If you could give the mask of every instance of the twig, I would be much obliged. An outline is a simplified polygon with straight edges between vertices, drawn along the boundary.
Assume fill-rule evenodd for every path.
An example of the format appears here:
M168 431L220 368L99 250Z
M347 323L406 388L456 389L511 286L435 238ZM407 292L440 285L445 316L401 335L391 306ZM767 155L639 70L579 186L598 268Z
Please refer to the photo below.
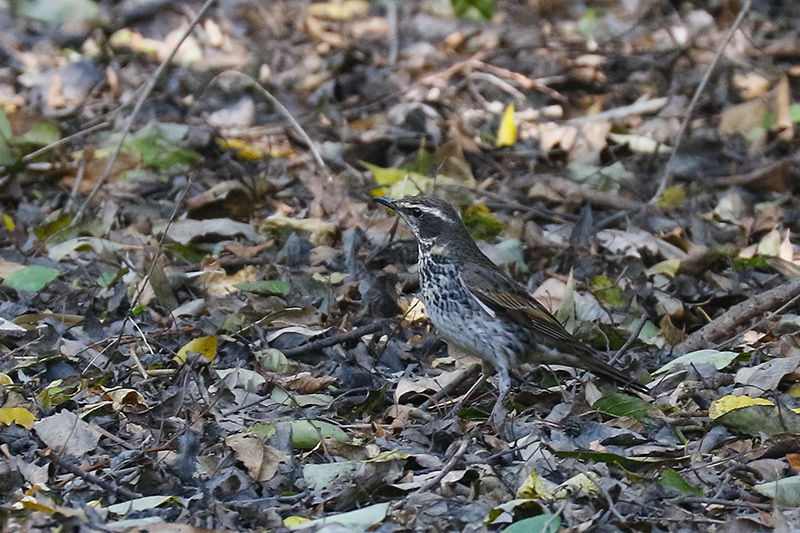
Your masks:
M442 398L451 394L456 388L479 372L481 369L481 365L476 363L469 366L465 369L456 377L441 389L432 395L421 404L417 409L424 410L440 400Z
M111 172L124 143L132 128L133 124L145 101L151 93L161 76L176 54L181 45L208 10L217 0L207 0L184 31L169 54L158 67L145 86L134 107L123 126L120 137L110 155L103 171L94 187L77 212L71 223L74 226L80 222L91 202L110 176Z
M87 473L80 468L73 465L62 460L58 455L51 451L42 454L42 456L54 463L58 467L90 483L99 487L108 493L112 493L127 500L138 499L140 495L125 488L114 485L92 474Z
M737 500L728 500L712 498L686 496L679 499L678 503L690 503L701 504L718 505L728 507L749 507L764 510L773 510L778 506L771 504L741 501Z
M632 333L627 340L619 350L610 358L609 363L613 365L627 350L632 344L639 336L642 330L648 319L647 314L643 314L637 324Z
M387 22L388 28L387 32L388 44L388 63L393 66L396 65L399 53L399 28L398 5L397 0L385 0L385 3L387 11Z
M88 134L111 126L111 122L103 122L98 124L77 132L66 137L62 138L55 142L34 151L21 158L21 162L27 162L61 145Z
M85 174L86 160L86 156L80 158L80 160L78 169L74 183L69 197L64 209L67 213L71 211L77 197L79 193L81 183Z
M325 338L303 344L293 348L282 350L283 354L287 357L291 357L344 343L349 341L358 339L363 336L381 331L393 321L391 320L379 320L371 324Z
M567 124L574 125L578 125L601 121L606 121L623 118L632 115L636 115L646 113L652 113L657 111L664 107L667 103L669 97L662 97L649 100L638 101L632 104L611 109L602 112L574 118L567 121Z
M459 446L439 473L434 477L426 482L416 490L413 494L419 494L429 490L438 484L451 471L452 471L458 461L466 453L470 437L466 436L460 443ZM392 505L392 509L398 509L404 500L399 500Z
M327 167L315 143L283 104L260 84L257 80L247 75L237 71L228 70L219 74L211 83L226 76L238 77L247 81L259 91L266 98L270 101L273 105L286 119L292 127L308 146L318 166L321 171L327 171Z
M492 74L481 72L470 72L467 76L468 79L485 81L512 95L517 102L518 103L527 103L527 100L524 94L523 94L510 83Z
M774 288L750 298L732 307L727 311L691 335L676 347L675 354L680 355L718 343L733 336L736 327L753 318L761 316L765 313L780 307L800 295L800 278L795 278Z
M457 187L466 189L476 194L490 199L501 204L506 208L522 211L541 218L550 222L558 223L571 222L577 221L578 217L569 213L550 213L509 199L500 194L476 188L458 184L447 184L442 187Z
M656 192L649 202L650 204L654 204L659 198L664 191L671 183L671 178L670 167L676 156L685 135L694 110L698 102L700 97L709 81L712 73L720 60L727 46L751 8L752 0L746 0L733 24L725 38L721 44L716 56L707 70L701 82L698 86L686 111L679 131L676 137L669 157L664 167L663 173Z

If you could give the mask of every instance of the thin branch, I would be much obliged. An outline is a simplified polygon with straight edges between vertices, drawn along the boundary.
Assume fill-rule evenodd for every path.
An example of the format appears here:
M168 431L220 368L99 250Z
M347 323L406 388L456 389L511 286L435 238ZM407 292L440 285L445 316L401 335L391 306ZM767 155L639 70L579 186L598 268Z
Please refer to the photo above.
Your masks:
M688 126L699 99L710 79L711 75L722 56L726 48L751 8L752 0L746 0L737 17L724 40L721 44L716 56L707 70L701 82L697 88L689 105L685 113L683 122L673 144L672 150L668 159L665 165L658 189L649 202L650 204L654 204L659 198L666 188L670 186L672 177L670 171L670 167L678 152L681 144L688 129Z
M772 310L780 307L800 295L800 278L795 278L772 289L754 296L732 307L727 311L691 335L676 347L676 356L710 346L734 336L737 326L756 317L760 317Z
M639 336L643 328L646 323L648 318L646 314L643 314L640 318L634 329L632 333L627 340L623 345L615 354L609 361L609 364L614 364L628 349L632 344Z
M58 467L84 480L89 483L99 487L108 493L115 494L120 497L129 500L138 499L140 495L125 488L114 485L92 474L87 473L80 468L66 462L59 457L56 453L50 451L41 455L51 461Z
M213 83L218 79L228 76L238 77L244 79L261 92L262 95L270 101L273 105L286 119L292 127L308 146L320 170L327 171L327 167L315 143L283 104L260 84L257 80L247 75L237 71L228 70L223 72L216 77L212 82Z
M207 0L186 28L168 56L164 59L150 78L135 104L122 129L121 135L110 155L106 165L96 184L79 209L72 221L73 226L79 223L93 199L109 178L124 143L133 126L134 122L147 98L151 93L160 78L177 53L183 42L187 38L216 0Z
M384 330L393 320L379 320L371 324L325 338L310 342L288 349L282 351L285 356L291 357L344 343L353 340L357 340L363 336Z

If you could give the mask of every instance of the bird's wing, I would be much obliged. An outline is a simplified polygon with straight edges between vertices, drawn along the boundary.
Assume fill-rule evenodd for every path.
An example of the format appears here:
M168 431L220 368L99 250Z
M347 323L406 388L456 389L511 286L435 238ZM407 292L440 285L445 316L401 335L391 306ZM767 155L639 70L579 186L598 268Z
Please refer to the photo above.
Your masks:
M465 263L462 272L465 281L468 287L481 304L491 309L494 313L535 328L540 333L552 339L568 343L576 343L575 348L583 352L588 349L570 334L554 316L540 303L527 293L524 288L494 267L477 263Z
M544 306L527 293L524 288L492 265L470 262L462 265L462 275L473 296L495 316L501 316L533 329L542 336L541 345L554 349L564 355L550 362L565 364L588 370L599 376L620 384L624 387L641 392L648 392L647 388L637 382L629 375L599 359L595 351L572 336Z

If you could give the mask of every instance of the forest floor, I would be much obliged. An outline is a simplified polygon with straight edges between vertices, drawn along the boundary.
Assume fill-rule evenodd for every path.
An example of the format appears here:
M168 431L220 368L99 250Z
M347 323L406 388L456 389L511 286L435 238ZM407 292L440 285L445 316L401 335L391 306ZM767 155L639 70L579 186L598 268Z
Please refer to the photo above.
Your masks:
M800 7L794 2L720 0L715 2L446 0L188 1L9 0L0 15L0 510L4 530L119 531L489 531L528 532L639 531L789 532L800 529L800 247ZM456 206L482 250L554 313L570 332L646 384L650 393L638 397L564 366L515 368L507 427L497 433L486 420L497 394L495 378L482 385L460 411L451 411L479 376L477 360L447 347L428 322L417 295L416 246L408 227L370 198L439 195Z

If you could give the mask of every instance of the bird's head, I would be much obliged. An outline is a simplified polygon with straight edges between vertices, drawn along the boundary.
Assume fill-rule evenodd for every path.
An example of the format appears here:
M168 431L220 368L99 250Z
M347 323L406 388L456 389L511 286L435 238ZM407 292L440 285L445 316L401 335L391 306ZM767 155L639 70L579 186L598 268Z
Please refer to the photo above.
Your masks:
M382 197L375 197L375 201L396 211L408 225L422 247L444 253L448 253L454 243L457 246L474 246L474 243L455 209L447 202L438 198L423 196L410 196L398 200Z

